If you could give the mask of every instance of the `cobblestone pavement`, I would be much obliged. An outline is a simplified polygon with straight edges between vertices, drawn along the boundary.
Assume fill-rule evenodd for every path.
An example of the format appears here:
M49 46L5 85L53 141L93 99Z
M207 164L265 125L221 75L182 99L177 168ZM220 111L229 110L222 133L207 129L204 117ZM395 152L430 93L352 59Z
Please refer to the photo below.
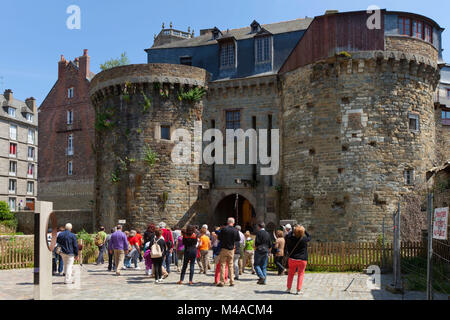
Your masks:
M59 300L153 300L157 299L186 300L302 300L399 300L403 299L412 300L425 299L425 292L408 292L403 295L395 295L383 289L379 290L371 290L367 284L368 276L360 273L306 273L301 294L297 296L285 293L287 276L277 276L274 272L270 272L266 286L256 284L256 277L247 270L234 287L227 286L220 288L213 285L214 278L212 272L206 275L200 274L197 265L193 286L175 284L179 279L179 273L172 271L169 277L160 284L155 284L154 280L145 275L144 265L140 263L141 270L130 269L122 271L122 275L118 277L112 272L107 271L106 265L92 265L74 266L75 273L80 272L79 281L72 285L65 285L63 276L54 276L53 281L53 298ZM33 278L32 269L0 271L0 300L33 299ZM381 288L385 287L391 280L390 276L382 275ZM435 295L436 299L449 299L443 295ZM295 289L296 277L292 288ZM189 280L187 274L185 282Z

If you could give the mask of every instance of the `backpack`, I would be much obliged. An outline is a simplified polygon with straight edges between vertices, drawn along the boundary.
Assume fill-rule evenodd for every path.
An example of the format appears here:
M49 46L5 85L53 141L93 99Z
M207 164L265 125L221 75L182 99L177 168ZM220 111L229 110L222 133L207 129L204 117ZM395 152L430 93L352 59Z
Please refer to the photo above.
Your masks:
M100 233L97 233L97 234L95 238L95 245L98 246L102 246L104 244L103 239Z
M151 247L151 258L161 258L162 256L162 250L156 239L155 238L153 245Z

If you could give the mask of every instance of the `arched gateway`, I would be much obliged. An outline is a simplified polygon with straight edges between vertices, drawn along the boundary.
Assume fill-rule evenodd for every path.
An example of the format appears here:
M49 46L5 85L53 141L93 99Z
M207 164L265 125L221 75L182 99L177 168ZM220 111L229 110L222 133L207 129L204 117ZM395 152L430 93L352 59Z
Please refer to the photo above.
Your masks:
M217 205L214 212L214 225L220 225L224 223L228 217L235 217L237 225L241 225L243 230L248 230L252 231L256 222L256 213L253 205L248 199L241 195L236 193L224 197Z

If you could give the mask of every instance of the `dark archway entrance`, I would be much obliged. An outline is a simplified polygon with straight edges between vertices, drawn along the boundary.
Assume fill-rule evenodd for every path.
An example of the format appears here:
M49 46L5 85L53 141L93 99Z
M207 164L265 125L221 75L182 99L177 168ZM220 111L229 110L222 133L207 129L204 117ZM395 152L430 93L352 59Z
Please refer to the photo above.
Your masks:
M253 231L255 221L256 213L252 205L249 200L242 196L238 194L231 194L220 201L215 209L214 220L214 225L221 225L225 223L228 217L234 217L236 220L236 224L242 226L242 230L244 231L248 230Z

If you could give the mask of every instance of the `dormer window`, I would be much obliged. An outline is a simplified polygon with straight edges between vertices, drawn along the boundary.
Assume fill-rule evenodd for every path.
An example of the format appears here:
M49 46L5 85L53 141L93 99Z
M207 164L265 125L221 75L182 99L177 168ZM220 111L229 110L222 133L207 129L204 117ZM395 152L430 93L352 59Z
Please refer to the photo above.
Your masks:
M220 47L220 67L223 68L231 68L235 67L235 46L234 42L225 42L227 43L222 43Z
M251 33L256 33L260 31L261 30L261 26L255 19L250 26L251 28Z
M12 117L16 117L16 109L11 107L8 107L8 115Z
M30 113L26 113L26 120L29 122L33 122L34 120L34 115Z
M271 37L269 36L265 36L263 37L259 37L255 38L256 46L256 62L259 63L270 62L271 60L271 53L272 49L271 42Z

